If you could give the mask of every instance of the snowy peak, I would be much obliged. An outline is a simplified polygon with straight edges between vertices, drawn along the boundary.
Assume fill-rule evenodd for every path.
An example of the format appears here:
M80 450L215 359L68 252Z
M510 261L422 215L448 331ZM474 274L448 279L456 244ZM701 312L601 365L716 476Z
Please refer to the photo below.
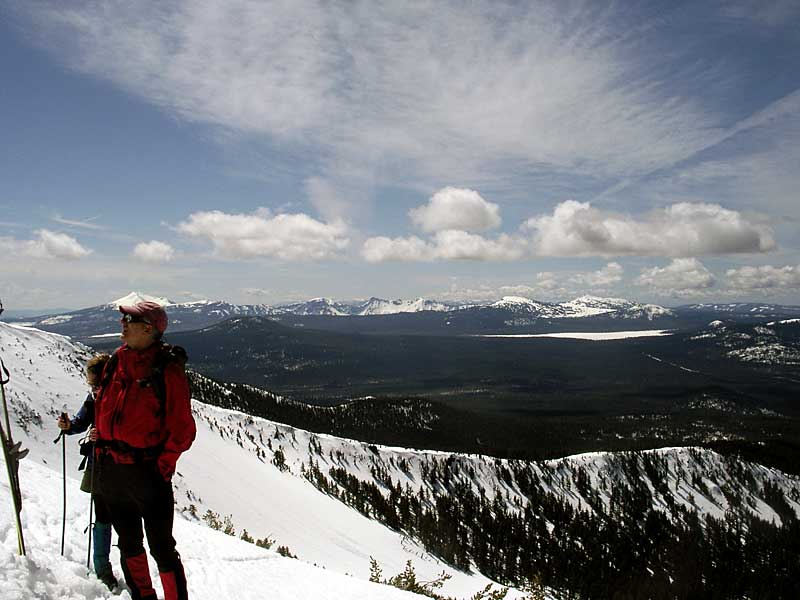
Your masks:
M644 318L650 320L660 317L674 316L673 312L666 308L652 304L642 304L619 298L605 298L588 295L584 295L569 302L562 303L561 306L572 313L571 317L587 317L604 314L618 318Z
M168 298L149 295L134 291L133 291L123 297L115 300L108 303L108 306L116 309L120 306L129 306L141 302L147 301L154 302L165 307L175 304L170 300Z
M344 304L335 302L329 298L319 297L304 302L285 304L281 305L275 308L275 313L287 313L302 316L316 315L333 316L343 316L349 314L349 307Z
M420 297L412 300L399 299L390 301L373 297L361 306L355 314L362 316L373 315L382 315L404 313L410 313L426 311L444 311L453 310L450 306Z

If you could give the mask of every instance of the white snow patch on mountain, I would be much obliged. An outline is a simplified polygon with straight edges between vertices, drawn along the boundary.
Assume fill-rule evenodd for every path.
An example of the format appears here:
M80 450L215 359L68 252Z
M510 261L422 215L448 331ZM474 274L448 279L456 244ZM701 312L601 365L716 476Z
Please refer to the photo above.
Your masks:
M123 297L108 303L108 307L116 308L120 306L128 306L133 305L139 302L148 301L154 302L162 306L167 307L175 304L167 298L148 295L138 292L131 292Z
M407 300L399 299L390 301L373 297L357 310L356 314L361 316L376 315L382 315L428 311L444 311L453 310L453 307L437 302L425 299L420 297L412 300Z
M492 334L480 335L476 337L501 338L550 338L573 339L596 341L604 341L634 338L671 335L673 332L669 330L646 330L642 331L593 332L565 332L534 334Z

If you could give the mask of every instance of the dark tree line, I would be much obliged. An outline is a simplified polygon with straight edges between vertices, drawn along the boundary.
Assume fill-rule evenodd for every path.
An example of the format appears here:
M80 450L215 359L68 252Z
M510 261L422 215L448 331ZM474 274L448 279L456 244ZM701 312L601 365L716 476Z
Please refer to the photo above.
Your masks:
M783 525L768 523L743 510L732 511L723 519L699 515L698 511L673 503L664 511L655 510L648 482L668 486L658 459L639 454L633 459L621 458L617 466L628 470L625 479L611 484L609 505L605 509L596 490L588 486L588 475L579 468L573 476L574 488L590 502L592 510L578 510L565 498L549 491L545 481L534 481L526 468L511 466L498 468L498 476L511 478L526 493L528 505L518 506L499 493L491 501L484 492L448 476L447 466L434 466L428 474L441 487L436 496L402 487L379 469L373 469L374 481L362 481L341 467L330 467L325 474L314 460L303 474L321 490L336 497L367 516L422 542L427 550L457 568L468 570L472 567L506 585L519 586L535 580L558 591L565 598L631 599L648 598L759 599L800 597L800 524L779 488L767 484L762 493L784 520Z

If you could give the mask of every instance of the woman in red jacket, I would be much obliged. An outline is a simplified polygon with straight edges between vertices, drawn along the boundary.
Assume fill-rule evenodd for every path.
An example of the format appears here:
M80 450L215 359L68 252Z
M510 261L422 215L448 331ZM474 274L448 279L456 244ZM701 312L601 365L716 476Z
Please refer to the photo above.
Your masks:
M189 388L182 361L164 359L169 346L160 341L168 322L164 308L153 302L140 302L132 306L120 306L123 344L108 363L97 402L95 414L98 489L110 508L113 526L118 535L123 571L134 600L156 599L149 572L148 563L143 544L143 534L147 535L150 552L157 564L166 600L184 600L188 598L185 575L172 533L174 513L173 492L171 482L179 456L191 446L197 430L191 413Z

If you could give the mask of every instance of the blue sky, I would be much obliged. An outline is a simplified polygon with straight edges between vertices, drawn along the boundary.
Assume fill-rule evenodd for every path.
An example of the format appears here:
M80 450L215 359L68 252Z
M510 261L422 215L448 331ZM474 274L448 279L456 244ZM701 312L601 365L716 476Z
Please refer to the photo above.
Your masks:
M767 301L800 304L800 5L796 2L412 2L408 3L193 1L179 3L5 2L0 19L0 132L0 296L8 308L75 308L102 303L135 290L180 301L203 298L272 303L313 297L483 299L515 294L543 300L565 300L583 294L624 297L670 305L702 301Z

